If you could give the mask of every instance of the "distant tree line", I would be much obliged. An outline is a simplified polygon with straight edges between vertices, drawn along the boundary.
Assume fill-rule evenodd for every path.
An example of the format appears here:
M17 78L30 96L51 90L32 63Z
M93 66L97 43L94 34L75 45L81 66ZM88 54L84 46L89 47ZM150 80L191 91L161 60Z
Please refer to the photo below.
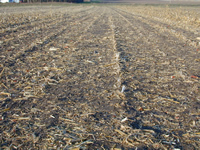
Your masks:
M40 3L44 2L68 2L77 3L81 3L85 1L83 0L21 0L21 2L28 3L42 2Z

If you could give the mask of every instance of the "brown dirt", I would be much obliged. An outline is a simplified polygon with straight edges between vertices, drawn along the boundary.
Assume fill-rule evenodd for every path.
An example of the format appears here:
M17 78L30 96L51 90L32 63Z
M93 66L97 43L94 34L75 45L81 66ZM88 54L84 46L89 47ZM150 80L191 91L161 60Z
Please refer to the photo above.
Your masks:
M179 21L172 23L168 21L164 22L160 19L148 16L133 10L137 6L126 7L111 5L78 5L69 7L53 6L37 7L38 12L34 12L33 6L8 8L1 10L0 53L0 91L0 148L5 149L77 149L180 149L198 149L200 145L199 137L200 133L200 62L199 58L200 54L199 44L200 40L200 31L197 24L185 24L181 26ZM185 8L185 12L191 12L189 8ZM25 14L26 9L30 10Z

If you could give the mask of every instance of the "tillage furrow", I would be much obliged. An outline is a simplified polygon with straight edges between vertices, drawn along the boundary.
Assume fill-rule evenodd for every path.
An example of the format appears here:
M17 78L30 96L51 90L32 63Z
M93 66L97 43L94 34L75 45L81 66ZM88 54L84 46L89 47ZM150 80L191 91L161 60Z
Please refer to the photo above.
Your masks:
M36 30L32 33L28 33L28 34L21 37L14 38L13 40L9 41L6 42L1 45L2 47L2 51L0 52L8 51L6 54L1 56L2 58L1 62L7 61L5 63L5 67L7 65L9 66L9 63L7 64L6 63L9 61L13 64L15 60L16 59L21 57L21 55L24 59L24 55L28 55L29 53L34 51L37 49L43 49L45 46L50 44L52 42L50 41L55 41L57 37L61 35L65 32L67 31L70 32L70 28L72 28L74 26L82 24L88 21L92 18L88 15L92 12L88 12L88 14L80 13L79 15L71 14L71 17L67 18L66 19L63 15L64 18L57 22L50 25L50 28L47 24L43 29L41 27L40 30ZM20 48L23 46L23 49Z
M194 85L189 83L190 74L198 74L196 67L200 66L193 60L196 57L193 52L193 47L187 46L183 47L183 42L175 37L161 33L151 25L142 21L135 16L130 15L120 11L116 11L113 21L115 25L115 37L117 44L117 49L120 53L120 63L122 75L122 84L126 86L124 93L126 97L125 99L127 109L126 111L130 112L134 110L141 111L140 118L137 122L141 125L133 128L142 130L149 129L154 131L157 137L152 141L157 142L162 138L166 140L164 143L170 139L165 137L165 133L168 134L174 129L172 124L177 123L177 119L172 119L171 116L174 116L180 112L176 107L181 107L184 103L188 103L187 99L192 99L199 95L198 94L192 95L190 94ZM187 124L182 125L183 128L187 129ZM177 147L180 143L176 141L175 144ZM188 105L185 109L189 110L190 106ZM173 135L171 138L176 139ZM167 113L172 111L175 113ZM198 81L195 85L198 86ZM160 121L165 119L165 122ZM184 117L185 113L182 114ZM167 105L163 104L167 103Z

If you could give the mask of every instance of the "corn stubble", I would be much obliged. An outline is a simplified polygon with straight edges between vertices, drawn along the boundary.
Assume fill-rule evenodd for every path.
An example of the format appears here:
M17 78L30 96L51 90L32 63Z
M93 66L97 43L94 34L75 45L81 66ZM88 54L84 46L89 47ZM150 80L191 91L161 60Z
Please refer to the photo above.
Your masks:
M22 7L4 8L0 11L0 48L0 106L0 145L2 149L70 149L74 150L85 149L110 149L117 150L130 148L135 149L194 149L200 147L199 136L200 120L200 80L200 66L199 62L200 50L199 9L186 7L177 9L168 7L112 5L108 7L93 5L78 5L65 7L59 6Z

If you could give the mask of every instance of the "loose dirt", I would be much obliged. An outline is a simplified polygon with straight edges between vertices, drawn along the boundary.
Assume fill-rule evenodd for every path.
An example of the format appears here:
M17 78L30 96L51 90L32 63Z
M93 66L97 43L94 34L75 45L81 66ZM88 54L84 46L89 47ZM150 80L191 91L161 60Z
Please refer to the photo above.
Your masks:
M159 9L178 13L174 9L143 6L113 5L94 5L47 6L7 7L1 9L0 14L1 21L0 38L0 133L0 148L5 149L71 149L75 150L86 149L198 149L200 145L199 137L200 133L200 38L199 21L187 22L182 21L181 15L178 20L168 17L156 16L155 12ZM195 14L199 13L198 9L184 7L181 11Z

